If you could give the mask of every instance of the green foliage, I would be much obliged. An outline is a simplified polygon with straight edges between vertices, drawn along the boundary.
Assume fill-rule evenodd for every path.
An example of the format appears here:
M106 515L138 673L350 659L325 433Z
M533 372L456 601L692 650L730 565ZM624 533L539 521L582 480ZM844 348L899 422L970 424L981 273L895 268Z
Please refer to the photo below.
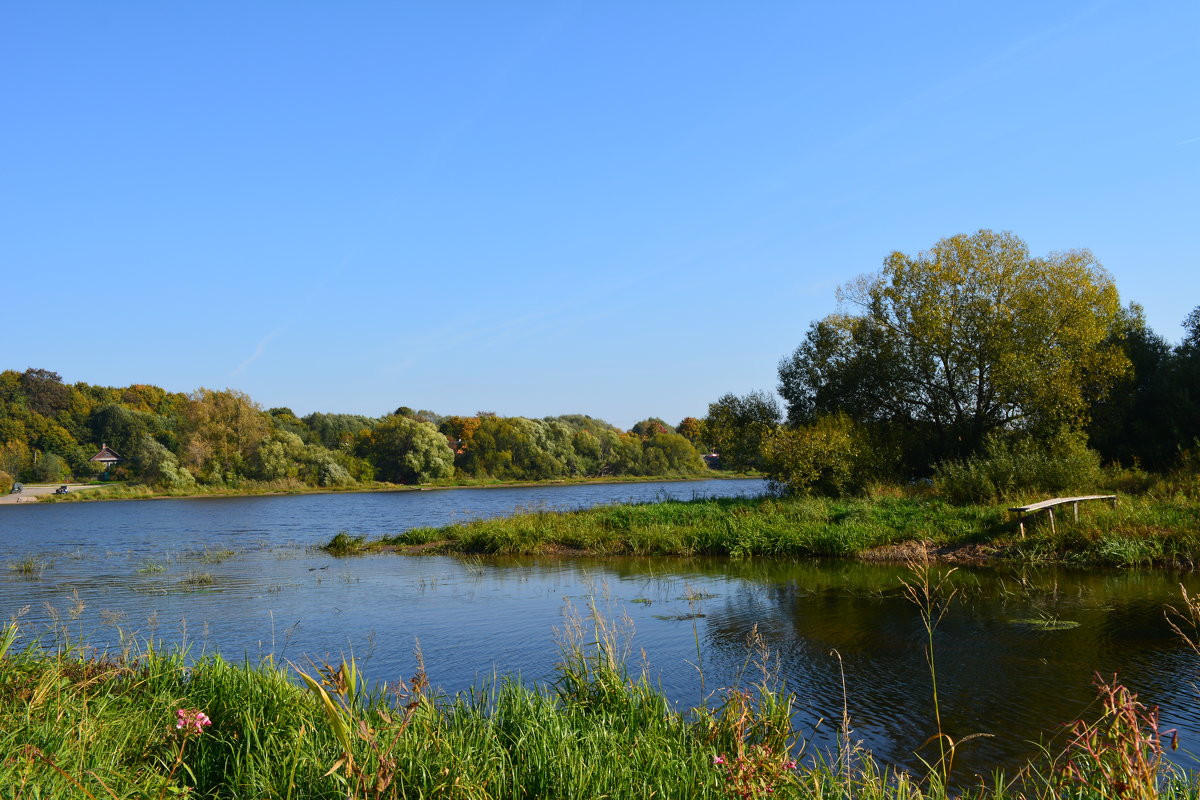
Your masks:
M313 413L304 417L302 421L311 432L307 440L321 445L331 450L349 450L363 431L368 431L378 423L377 419L359 415L341 414Z
M71 474L89 478L103 469L88 460L104 442L123 458L111 471L114 478L144 482L161 493L177 494L235 489L246 491L294 490L302 486L342 487L376 479L415 481L450 479L456 467L463 477L484 480L525 480L628 475L685 475L700 471L693 446L670 437L625 435L601 420L578 414L535 420L484 413L471 417L443 417L432 412L402 407L400 417L427 426L436 421L444 435L441 445L425 428L414 443L392 428L372 437L379 420L361 415L313 413L299 420L291 409L278 407L265 411L240 391L200 389L190 395L168 393L157 386L137 385L121 388L63 384L55 374L43 370L19 371L0 371L0 470L28 479L57 480ZM123 488L127 496L144 496L142 489ZM478 443L473 434L486 422L486 433ZM443 446L447 440L454 444L449 457ZM48 416L33 408L55 412Z
M26 479L32 482L53 483L63 480L69 475L68 465L64 459L55 453L51 452L42 454L26 472Z
M12 475L0 468L0 494L4 494L10 491L14 482Z
M1020 493L1028 495L1040 492L1054 493L1069 489L1084 491L1096 489L1102 479L1099 455L1088 448L1084 434L1063 429L1043 441L1027 436L1005 436L994 434L986 440L981 453L961 460L951 460L940 463L935 467L934 486L940 495L955 503L991 503L1015 497Z
M777 429L781 416L781 411L774 397L764 392L755 391L741 397L728 393L710 405L704 423L704 438L719 454L723 468L741 471L756 470L764 468L766 458L765 451L766 443Z
M195 479L187 469L180 467L177 457L163 445L151 437L143 435L136 442L130 452L130 471L140 480L148 484L171 489L182 490L195 486Z
M679 434L670 432L660 432L648 438L643 445L643 475L680 475L697 474L706 471L707 467L703 460L689 441Z
M444 436L430 423L403 416L390 416L360 438L357 448L359 454L370 459L374 465L379 479L396 483L418 483L453 475L454 455L447 444Z
M836 497L859 492L871 476L869 468L870 444L864 429L843 413L818 417L811 425L781 429L766 442L766 471L775 491L791 494L819 494Z
M838 296L853 312L833 315L813 324L801 346L780 364L781 391L793 423L809 422L817 415L843 410L858 422L924 430L930 448L909 465L918 474L935 461L975 453L990 432L1001 430L1049 431L1086 420L1091 402L1106 395L1128 366L1127 358L1112 338L1120 307L1112 280L1086 249L1032 257L1023 241L1011 234L981 230L973 234L949 237L914 257L897 252L886 258L883 271L844 286Z

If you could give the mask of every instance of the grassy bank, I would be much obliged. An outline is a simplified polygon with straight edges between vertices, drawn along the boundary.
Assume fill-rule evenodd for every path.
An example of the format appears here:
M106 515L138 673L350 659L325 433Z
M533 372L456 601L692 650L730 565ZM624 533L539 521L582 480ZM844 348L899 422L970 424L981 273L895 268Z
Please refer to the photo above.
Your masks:
M984 784L957 786L950 764L954 744L922 776L886 770L846 740L838 754L801 754L789 719L794 698L773 686L762 651L745 685L723 690L706 706L683 711L672 706L659 691L626 672L619 639L605 623L594 619L571 629L554 684L538 687L507 679L447 698L433 692L424 673L390 686L369 686L352 663L306 668L306 678L277 663L235 664L211 656L189 665L182 653L151 650L108 657L71 644L15 646L16 627L0 630L0 796L7 798L341 798L844 798L916 800L927 798L1195 798L1199 787L1166 765L1152 712L1113 686L1097 722L1077 724L1066 750Z
M953 505L935 498L895 494L891 496L855 499L792 498L710 499L607 506L572 512L541 511L434 528L419 528L373 540L341 533L325 546L335 556L394 547L409 552L524 554L571 552L608 555L697 555L797 557L830 556L905 559L925 555L970 561L994 559L1073 563L1083 565L1190 565L1200 562L1200 505L1186 498L1122 497L1114 509L1103 503L1084 504L1078 523L1060 518L1053 532L1045 518L1026 521L1027 536L1022 539L1004 506Z

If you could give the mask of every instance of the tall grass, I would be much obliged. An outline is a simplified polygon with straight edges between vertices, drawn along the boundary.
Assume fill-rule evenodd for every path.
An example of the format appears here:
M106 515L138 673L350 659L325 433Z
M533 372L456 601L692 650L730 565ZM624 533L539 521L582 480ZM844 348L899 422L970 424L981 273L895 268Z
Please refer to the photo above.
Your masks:
M302 665L297 673L271 660L236 664L211 655L190 663L185 652L148 647L110 656L77 643L21 644L15 625L0 630L0 796L7 798L365 798L812 798L946 800L951 797L1024 798L1196 797L1200 786L1163 764L1163 741L1152 712L1113 684L1102 688L1109 698L1098 720L1078 723L1066 752L1029 765L1011 778L951 789L948 757L923 776L884 769L865 752L849 746L833 760L801 752L790 721L794 698L773 681L768 658L751 649L742 680L694 709L679 711L641 675L630 674L621 628L592 610L590 617L575 617L565 631L557 681L545 687L505 678L447 698L436 692L422 670L408 681L371 685L352 659L335 665ZM935 614L946 596L927 580L914 596ZM207 717L212 726L184 724Z
M862 500L833 500L817 498L724 498L608 506L572 512L538 511L435 528L420 528L362 543L363 548L390 546L424 547L447 552L514 554L581 552L606 555L696 555L765 556L851 555L873 547L916 538L940 542L965 541L982 537L1005 521L1002 510L981 508L953 508L939 501L925 502L906 499Z

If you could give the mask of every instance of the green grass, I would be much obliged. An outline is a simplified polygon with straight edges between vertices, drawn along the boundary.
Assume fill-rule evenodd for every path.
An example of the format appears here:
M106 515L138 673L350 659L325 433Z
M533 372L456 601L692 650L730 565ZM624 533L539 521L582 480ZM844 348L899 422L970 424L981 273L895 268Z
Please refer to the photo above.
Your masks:
M1087 744L1027 766L1016 777L948 790L936 769L924 776L888 771L852 744L834 755L800 755L790 721L794 698L774 685L765 667L744 683L716 694L711 705L680 711L644 679L627 673L620 633L594 615L570 622L556 681L540 687L505 678L447 698L432 690L424 673L389 686L368 684L352 662L306 669L306 678L271 660L237 664L210 655L190 664L184 652L152 649L109 656L76 644L16 647L16 626L0 630L0 798L330 798L843 798L937 800L955 798L1196 798L1199 786L1164 766L1144 708L1120 695L1098 723L1076 725ZM195 733L175 728L178 710L204 712L213 724ZM746 663L769 664L765 652Z
M1026 519L1027 538L1021 538L1004 505L954 505L934 497L902 496L849 499L801 498L725 498L605 506L573 512L539 511L433 528L420 528L371 540L341 533L325 546L333 555L346 555L389 547L414 548L437 552L508 554L584 553L600 555L713 555L735 557L854 557L878 547L925 541L939 548L966 548L996 559L1121 566L1190 564L1200 561L1200 505L1186 498L1123 497L1115 510L1102 503L1082 504L1079 523L1061 519L1052 533L1045 515Z
M8 568L11 573L18 576L29 578L40 578L43 573L49 568L50 564L44 560L36 557L29 556L17 562L8 563Z

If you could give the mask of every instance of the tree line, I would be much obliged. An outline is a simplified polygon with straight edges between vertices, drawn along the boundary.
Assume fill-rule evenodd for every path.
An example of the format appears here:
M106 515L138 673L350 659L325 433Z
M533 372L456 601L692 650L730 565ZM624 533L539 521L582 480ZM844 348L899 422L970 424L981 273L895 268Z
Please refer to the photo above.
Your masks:
M1086 484L1103 464L1160 472L1194 468L1200 461L1200 306L1184 320L1185 338L1175 346L1149 328L1138 304L1121 305L1114 281L1089 251L1082 249L1037 256L1015 235L984 230L945 238L916 256L893 252L878 272L847 283L838 292L839 310L811 324L799 346L779 362L778 396L765 392L724 396L711 404L704 425L723 462L733 469L762 469L786 492L840 494L857 492L870 483L939 479L947 483L975 482L971 495L979 499L1040 478L1046 487Z
M682 476L703 473L708 467L697 450L696 419L681 425L681 431L653 417L626 431L584 414L532 419L482 412L472 416L447 416L403 406L381 417L319 412L300 417L288 408L264 409L240 391L200 389L190 393L173 393L149 384L118 388L64 383L58 373L34 368L0 372L0 490L6 492L11 481L47 482L98 476L105 468L89 460L105 443L121 457L111 476L179 491L198 484L238 488L250 482L282 482L334 488L375 481L407 484L442 479L536 480L569 477L642 476Z

